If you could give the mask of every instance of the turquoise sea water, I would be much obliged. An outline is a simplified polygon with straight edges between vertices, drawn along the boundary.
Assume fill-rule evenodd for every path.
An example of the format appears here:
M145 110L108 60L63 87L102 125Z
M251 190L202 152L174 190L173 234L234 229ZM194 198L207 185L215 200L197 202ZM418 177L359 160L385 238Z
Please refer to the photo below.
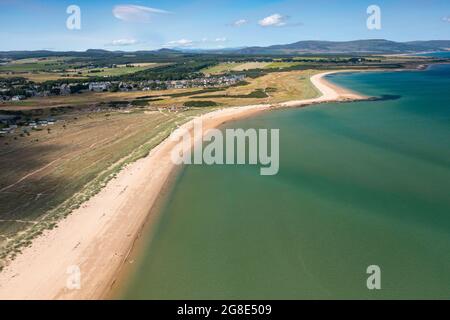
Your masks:
M443 52L436 52L423 54L419 54L419 55L426 56L436 57L443 58L450 58L450 51L447 51Z
M330 79L338 84L368 95L387 96L386 100L373 102L333 103L299 109L274 111L227 125L234 128L280 128L280 172L277 176L261 177L256 166L187 166L180 175L167 201L153 239L144 249L139 266L124 293L125 298L150 299L329 299L355 298L359 299L396 298L450 298L450 66L440 65L421 72L335 74ZM378 265L381 269L381 290L371 291L366 288L366 270L369 265Z

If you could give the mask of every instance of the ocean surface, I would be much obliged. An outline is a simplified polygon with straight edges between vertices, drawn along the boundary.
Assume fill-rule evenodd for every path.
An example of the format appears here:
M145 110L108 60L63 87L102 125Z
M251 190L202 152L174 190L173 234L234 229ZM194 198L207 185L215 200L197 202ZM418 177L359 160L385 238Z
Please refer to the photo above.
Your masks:
M358 73L332 75L329 80L367 95L384 97L382 101L326 104L304 108L274 111L229 124L229 128L280 128L280 170L277 176L259 176L259 166L186 166L180 174L166 202L152 241L148 242L123 295L127 299L316 299L450 298L450 65L436 65L425 71ZM368 290L366 268L376 264L381 270L381 290Z
M444 52L436 52L421 54L417 54L420 56L426 56L442 58L450 58L450 51L446 51Z

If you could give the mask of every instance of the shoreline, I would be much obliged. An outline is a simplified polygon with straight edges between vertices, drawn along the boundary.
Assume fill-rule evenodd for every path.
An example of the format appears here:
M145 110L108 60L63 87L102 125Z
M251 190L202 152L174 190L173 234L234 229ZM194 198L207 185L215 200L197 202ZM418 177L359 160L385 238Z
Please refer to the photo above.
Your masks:
M95 196L89 200L65 219L59 222L57 228L45 232L0 272L0 299L103 299L110 296L111 289L119 278L136 243L140 241L143 230L152 227L158 218L153 209L163 195L162 191L169 189L168 183L179 166L172 164L170 157L171 151L177 143L168 138L150 151L148 156L127 166ZM204 133L209 129L216 128L227 122L252 116L263 111L281 108L301 107L318 103L331 102L364 100L368 98L336 85L325 79L326 75L358 70L337 70L315 74L310 80L320 96L311 99L290 101L276 104L265 104L226 108L207 113L198 117L203 120ZM76 290L67 289L66 284L71 275L68 271L73 266L78 266L81 272L81 288ZM189 127L193 120L181 126Z

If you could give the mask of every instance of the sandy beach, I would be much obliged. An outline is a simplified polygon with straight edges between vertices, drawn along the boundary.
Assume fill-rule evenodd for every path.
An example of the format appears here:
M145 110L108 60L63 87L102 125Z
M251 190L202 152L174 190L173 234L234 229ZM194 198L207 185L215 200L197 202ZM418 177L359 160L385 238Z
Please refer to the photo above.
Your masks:
M107 296L143 227L146 223L151 224L157 219L149 213L160 195L172 172L176 169L171 160L171 152L177 143L168 138L150 152L148 156L124 168L104 189L65 219L61 221L56 229L47 231L37 239L14 260L10 262L0 274L0 299L101 299ZM257 105L228 108L211 112L202 116L204 130L218 127L226 122L256 114L263 111L280 107L299 107L322 102L355 100L367 98L342 88L338 87L325 80L323 76L343 70L318 74L312 77L311 81L322 94L317 98L305 100L291 101L275 105ZM77 289L68 289L67 284L75 267L80 269L81 288ZM187 128L191 123L184 124Z

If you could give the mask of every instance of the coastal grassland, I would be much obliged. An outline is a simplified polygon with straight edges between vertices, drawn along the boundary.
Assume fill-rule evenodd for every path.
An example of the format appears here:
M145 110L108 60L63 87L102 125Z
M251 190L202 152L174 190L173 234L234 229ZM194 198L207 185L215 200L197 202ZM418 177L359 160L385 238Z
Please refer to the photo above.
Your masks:
M0 173L0 260L16 255L25 246L30 245L32 239L47 229L53 228L57 222L101 190L125 165L145 156L179 125L199 114L212 109L203 108L179 112L154 112L138 109L125 112L107 112L71 114L64 117L65 121L39 131L33 131L29 135L21 135L0 138L0 165L2 169Z
M256 69L262 69L266 67L269 63L265 62L226 62L207 68L203 69L200 71L206 74L219 74L228 72L233 71L242 71Z
M238 72L255 70L272 71L280 70L281 71L285 71L297 69L310 68L320 69L324 67L328 68L330 64L352 66L354 63L349 62L350 56L340 56L296 56L281 58L274 57L267 62L235 62L231 61L219 63L215 65L201 70L203 73L210 74L220 74L232 72ZM366 63L370 64L375 62L382 63L401 63L408 60L400 57L378 56L372 57L368 56L364 58Z
M321 72L316 70L306 70L302 71L280 72L274 72L252 80L246 85L237 87L229 88L221 92L216 92L204 94L200 96L192 97L192 99L200 98L214 101L220 105L228 106L256 104L261 103L278 103L292 100L307 99L316 97L318 93L310 81L311 76Z
M131 102L140 99L147 100L148 105L161 108L184 105L187 101L199 98L210 101L214 101L217 105L225 107L263 103L277 103L292 100L315 97L317 93L309 80L311 76L321 72L318 70L298 70L286 72L272 72L254 79L249 78L242 85L225 88L210 88L204 89L194 88L141 92L143 91L127 92L88 93L42 98L31 98L22 102L10 102L0 105L0 109L12 111L23 110L46 109L71 106L76 107L91 106L103 102L118 101Z
M274 63L267 64L265 67L265 69L281 69L290 68L296 66L302 65L304 63L300 62L272 62Z

